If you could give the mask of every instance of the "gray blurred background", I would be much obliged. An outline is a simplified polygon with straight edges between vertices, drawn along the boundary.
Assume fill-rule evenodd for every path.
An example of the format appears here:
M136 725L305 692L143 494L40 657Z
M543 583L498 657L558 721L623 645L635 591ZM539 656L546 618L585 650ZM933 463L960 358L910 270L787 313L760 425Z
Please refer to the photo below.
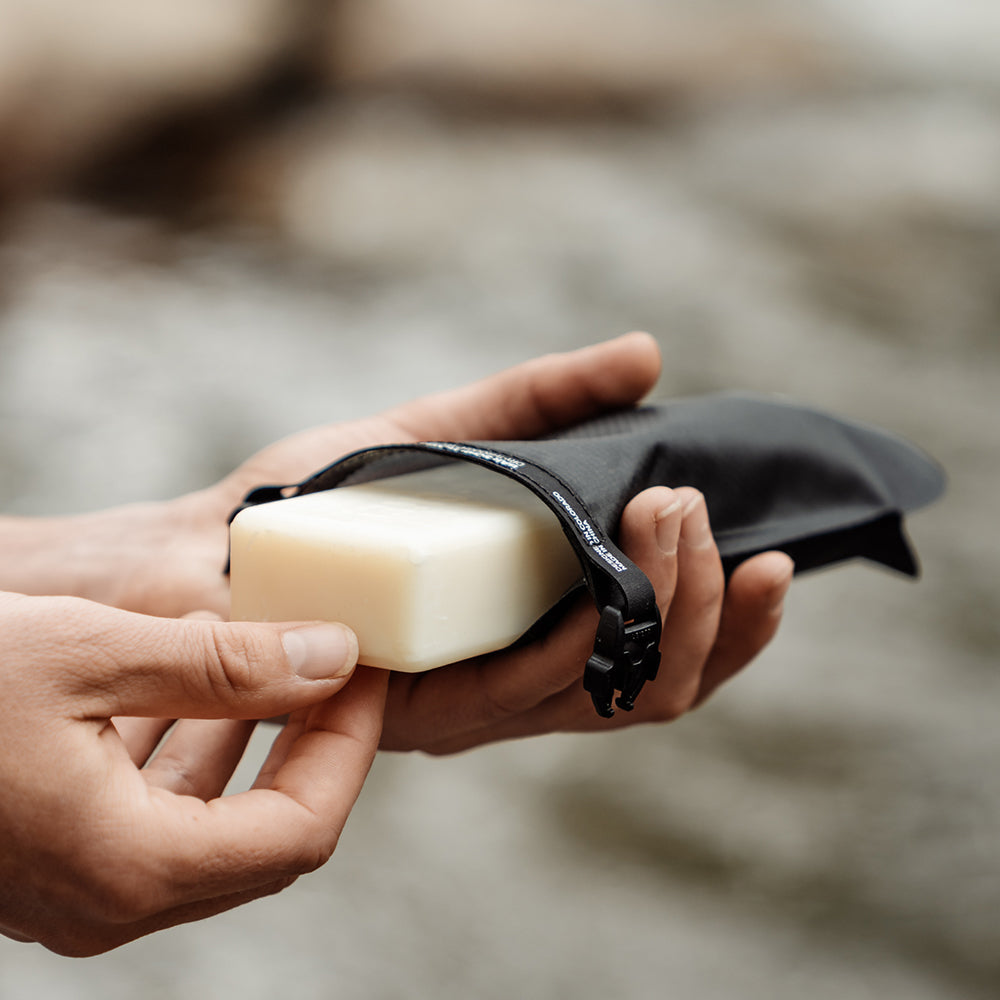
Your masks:
M659 397L730 387L776 392L901 432L934 453L951 477L947 501L910 521L925 573L918 585L857 564L797 581L781 636L757 663L706 708L674 725L599 737L549 737L434 761L417 755L380 757L333 862L278 897L81 962L0 941L0 997L9 998L512 998L994 998L1000 991L1000 701L996 518L1000 323L1000 7L988 0L713 0L266 0L52 3L0 0L0 509L12 514L75 511L185 491L210 482L277 436L469 380L525 358L641 327L657 335L666 359ZM250 750L247 774L266 748L266 732Z

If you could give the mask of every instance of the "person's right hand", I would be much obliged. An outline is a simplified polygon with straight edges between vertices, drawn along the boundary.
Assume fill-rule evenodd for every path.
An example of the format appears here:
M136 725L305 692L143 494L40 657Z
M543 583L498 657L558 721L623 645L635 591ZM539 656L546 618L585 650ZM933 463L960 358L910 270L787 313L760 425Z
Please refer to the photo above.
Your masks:
M351 680L357 653L356 639L341 626L306 624L269 625L152 618L73 598L36 598L0 592L0 732L0 933L68 955L93 955L164 927L206 917L281 889L328 859L370 767L380 735L387 673L360 669ZM253 728L254 719L292 713L251 791L221 797ZM152 755L167 725L156 719L182 719Z

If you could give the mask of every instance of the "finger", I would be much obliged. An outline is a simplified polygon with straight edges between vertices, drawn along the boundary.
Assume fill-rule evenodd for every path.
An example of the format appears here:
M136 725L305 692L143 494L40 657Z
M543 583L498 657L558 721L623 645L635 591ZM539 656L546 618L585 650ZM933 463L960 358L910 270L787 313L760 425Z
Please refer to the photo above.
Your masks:
M132 761L138 768L145 764L174 722L174 719L154 718L116 717L112 721Z
M257 888L263 877L298 875L316 868L330 857L371 765L380 735L388 672L374 669L362 669L347 687L336 696L310 709L267 789L255 789L210 803L224 815L217 830L206 826L206 839L217 833L227 845L228 860L199 880L207 886L218 878L216 892ZM259 871L244 872L241 862L249 854L256 864L265 856L269 863ZM194 847L190 856L196 864L202 863L203 851ZM249 876L249 885L238 883Z
M289 715L272 743L270 750L253 783L252 788L271 788L297 739L305 732L308 724L309 709L303 709Z
M580 680L593 643L598 617L590 596L582 594L575 599L562 620L552 631L531 643L416 675L392 675L386 711L394 723L382 748L400 750L419 748L438 753L435 744L461 739L463 747L481 741L465 737L497 728L503 732L511 731L536 707L555 693Z
M167 719L126 718L113 718L114 725L134 764L138 767L144 766L175 720ZM221 620L221 616L213 611L203 609L189 612L180 617L190 620L215 621Z
M206 801L222 794L242 757L256 724L254 720L212 720L188 719L179 722L154 758L142 771L149 785L179 794L196 796Z
M717 639L701 677L695 704L701 704L722 684L750 663L775 635L781 620L784 600L793 576L794 564L788 556L779 552L768 552L757 556L740 565L731 577L724 604Z
M237 893L250 893L317 868L330 857L370 767L380 735L386 683L385 671L364 670L338 695L315 707L269 789L255 789L207 802L150 787L145 798L135 795L133 780L143 780L136 774L119 774L117 782L108 782L103 791L109 810L126 795L134 808L130 823L107 829L96 856L116 855L120 860L112 871L104 871L100 894L109 920L132 925L173 909ZM80 864L86 871L92 863L83 844Z
M229 623L153 618L71 598L25 599L32 607L17 621L26 645L38 667L37 680L55 688L75 718L130 716L185 718L258 718L276 716L328 697L344 686L357 660L357 640L344 626L318 623Z
M646 333L634 333L569 353L542 356L465 387L410 402L391 410L384 416L416 439L438 438L449 439L532 438L610 410L633 405L654 386L660 371L660 356L656 341Z
M644 707L665 718L675 718L687 711L696 698L702 672L716 637L725 590L725 581L720 558L711 531L708 513L703 494L689 487L682 487L675 491L683 506L678 545L677 585L665 617L661 639L662 660L659 674Z
M683 518L681 495L666 487L655 487L637 495L626 507L622 515L619 540L622 549L645 574L654 588L661 617L665 618L673 598L677 584L678 564L678 549Z
M564 728L594 728L596 718L590 697L582 687L581 678L594 641L598 615L589 596L581 596L575 607L551 633L535 643L450 668L442 668L416 678L397 679L390 687L388 711L397 719L421 719L421 731L394 729L394 738L401 742L388 748L419 745L433 753L445 753L481 742L517 737L545 730ZM620 540L624 550L645 571L655 588L662 612L669 605L676 581L677 549L682 507L671 489L657 486L638 495L627 505L621 520Z
M49 928L39 943L63 956L80 958L96 956L158 931L185 923L206 919L245 904L281 891L296 881L293 876L263 884L255 889L225 895L191 904L183 904L134 922L124 923L97 924L80 920L72 920L56 930ZM19 936L16 940L30 941L34 939Z
M698 491L683 486L673 491L658 487L644 492L631 501L622 519L621 538L623 550L648 575L656 590L658 603L664 622L660 645L662 660L657 680L646 687L634 713L618 713L610 721L596 718L590 699L577 680L593 640L593 618L574 640L583 647L573 654L578 658L573 679L525 712L498 720L478 735L480 740L508 739L554 729L578 731L619 728L640 721L662 721L674 719L689 709L697 696L701 674L715 638L724 591L722 567L710 529L704 498ZM432 747L435 753L452 752L473 742L468 731ZM550 669L549 677L567 679L565 666L562 674ZM542 673L546 666L535 662L533 668ZM563 650L573 649L567 636ZM570 628L579 628L579 623L569 623Z

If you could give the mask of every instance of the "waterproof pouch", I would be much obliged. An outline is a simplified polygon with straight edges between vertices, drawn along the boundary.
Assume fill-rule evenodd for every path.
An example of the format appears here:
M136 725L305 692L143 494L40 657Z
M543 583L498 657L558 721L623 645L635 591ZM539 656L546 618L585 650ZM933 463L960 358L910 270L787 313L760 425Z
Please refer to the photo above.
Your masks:
M941 469L916 447L884 431L790 403L746 395L720 394L678 400L603 416L546 438L524 441L427 442L381 446L352 453L292 486L264 486L250 492L234 515L247 506L397 475L450 461L473 462L517 481L537 495L556 514L580 561L583 578L601 614L592 653L584 669L584 683L600 715L611 716L614 703L629 711L644 684L658 672L661 623L652 584L616 545L618 523L626 503L639 492L652 485L693 486L704 492L715 537L727 576L743 559L776 548L792 556L798 573L858 556L915 577L918 565L903 530L903 515L937 499L945 486Z

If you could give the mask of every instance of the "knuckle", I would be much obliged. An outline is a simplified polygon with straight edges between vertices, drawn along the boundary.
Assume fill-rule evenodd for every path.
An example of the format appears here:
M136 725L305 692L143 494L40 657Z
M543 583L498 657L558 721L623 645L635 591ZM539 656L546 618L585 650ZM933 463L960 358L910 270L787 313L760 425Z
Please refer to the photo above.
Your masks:
M188 760L165 749L160 751L151 763L145 767L147 775L154 775L162 785L177 795L197 796L200 788L199 774Z
M328 862L336 849L339 839L339 830L332 830L316 817L312 823L304 824L303 833L294 855L285 872L277 882L282 883L287 880L289 884L301 875L308 874L317 870ZM281 886L274 891L280 891Z
M565 422L567 412L591 409L595 404L593 387L575 371L568 381L564 381L569 372L566 366L566 355L556 352L550 352L525 363L521 380L522 401L527 411L533 415L542 427L558 426ZM562 385L562 392L555 396L550 388L557 383Z
M481 717L485 722L490 723L503 721L513 716L519 711L518 707L509 702L498 693L491 689L487 684L483 686L481 704L482 708Z
M697 696L698 683L686 683L681 686L675 685L664 690L655 698L651 702L650 707L653 721L660 722L674 722L689 712L694 704Z
M653 719L658 722L667 723L675 721L684 715L689 707L681 700L673 696L668 698L663 698L657 701L653 707Z
M212 624L207 631L207 680L216 695L224 695L231 692L244 693L254 689L264 656L259 644L243 632Z
M330 859L336 847L337 841L336 837L326 844L316 846L301 853L295 871L295 876L311 873L324 866Z
M529 691L522 677L512 672L505 679L489 668L497 662L488 655L477 664L472 690L473 696L469 699L463 714L465 720L474 722L478 726L503 721L520 712L541 698L541 694L534 690ZM544 655L546 661L550 658Z

